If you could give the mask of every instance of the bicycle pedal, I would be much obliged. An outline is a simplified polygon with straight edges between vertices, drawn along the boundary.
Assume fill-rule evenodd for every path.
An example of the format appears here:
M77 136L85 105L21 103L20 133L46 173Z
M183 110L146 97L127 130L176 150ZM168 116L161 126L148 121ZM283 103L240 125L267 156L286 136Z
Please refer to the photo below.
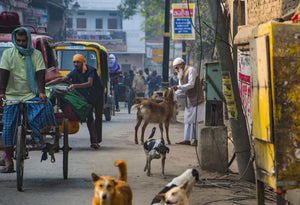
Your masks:
M51 161L50 159L51 163L53 163L55 162L55 158L54 154L49 155L51 156Z
M47 160L48 158L47 152L43 152L41 157L41 161L40 162L44 161L42 160Z

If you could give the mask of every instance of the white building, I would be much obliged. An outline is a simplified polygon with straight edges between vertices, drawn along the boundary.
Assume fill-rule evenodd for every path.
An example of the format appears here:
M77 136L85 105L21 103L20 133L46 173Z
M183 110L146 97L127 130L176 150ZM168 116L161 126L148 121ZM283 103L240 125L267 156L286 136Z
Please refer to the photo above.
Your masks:
M81 40L96 41L107 48L109 53L114 53L117 57L118 62L124 73L131 69L135 71L138 67L144 69L145 43L144 36L145 38L145 33L141 31L140 26L144 19L139 13L127 20L123 19L121 14L117 8L121 1L122 0L77 0L80 6L78 10L71 12L67 25L67 39L72 40L76 39Z

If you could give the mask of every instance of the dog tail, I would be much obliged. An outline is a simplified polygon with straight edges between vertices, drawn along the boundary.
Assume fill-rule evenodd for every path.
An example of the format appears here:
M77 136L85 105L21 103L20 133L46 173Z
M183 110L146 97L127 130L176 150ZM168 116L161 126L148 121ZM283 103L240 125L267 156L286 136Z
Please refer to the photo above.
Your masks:
M116 166L119 168L119 174L118 179L123 181L127 182L127 164L125 160L116 160L114 164Z
M135 108L139 109L141 105L142 104L137 103L139 104L133 104L131 108Z
M153 138L154 135L156 130L156 127L153 127L152 131L148 138L149 139Z

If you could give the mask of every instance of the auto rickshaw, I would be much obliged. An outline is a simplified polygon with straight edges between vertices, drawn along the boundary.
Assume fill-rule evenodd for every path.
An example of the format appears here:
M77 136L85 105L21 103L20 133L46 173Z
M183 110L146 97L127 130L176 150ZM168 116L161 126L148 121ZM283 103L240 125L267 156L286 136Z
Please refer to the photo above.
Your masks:
M103 113L105 117L106 121L110 121L113 109L113 99L110 94L110 83L109 76L107 52L106 48L98 43L94 42L74 41L65 41L63 42L59 42L55 43L54 47L57 54L58 64L60 76L66 76L72 69L73 71L73 66L72 59L75 54L82 54L85 58L87 64L96 68L101 80L102 84L104 88L104 104Z

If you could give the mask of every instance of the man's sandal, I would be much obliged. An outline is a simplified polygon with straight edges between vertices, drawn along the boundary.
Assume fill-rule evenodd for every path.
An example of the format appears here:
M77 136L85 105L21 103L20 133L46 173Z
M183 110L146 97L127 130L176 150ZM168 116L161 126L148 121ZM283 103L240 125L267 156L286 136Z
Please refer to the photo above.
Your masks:
M98 149L100 148L100 145L96 143L92 143L90 146L91 148Z
M5 166L6 164L5 160L3 159L1 160L0 161L0 166Z
M7 154L3 153L0 160L0 166L6 166L6 155Z
M15 172L14 167L13 165L9 166L6 166L0 169L0 173L14 173Z

